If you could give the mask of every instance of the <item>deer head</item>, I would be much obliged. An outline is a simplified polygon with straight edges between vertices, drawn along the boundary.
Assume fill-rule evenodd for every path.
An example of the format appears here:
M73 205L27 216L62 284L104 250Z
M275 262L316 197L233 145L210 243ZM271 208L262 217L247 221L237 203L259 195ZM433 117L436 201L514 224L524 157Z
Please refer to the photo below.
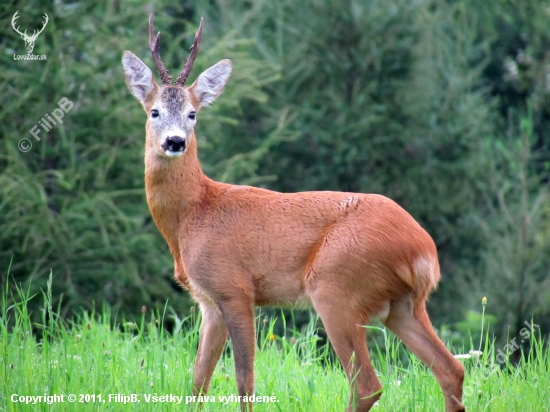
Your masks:
M126 83L130 91L142 104L148 116L146 128L147 132L146 150L162 157L179 157L184 153L194 137L194 127L196 123L196 116L199 109L210 104L222 93L231 73L232 65L230 60L222 60L202 73L192 85L188 87L184 86L198 52L202 33L203 23L202 18L192 46L190 55L181 72L172 86L172 79L161 60L159 50L160 32L154 37L153 18L151 13L149 21L149 41L150 49L162 82L160 86L154 81L152 71L135 55L128 50L123 53L122 62Z
M12 26L15 31L22 37L25 42L25 46L28 54L32 53L35 45L35 42L38 36L45 28L49 20L48 16L45 12L44 17L43 27L39 30L34 30L31 36L27 35L26 30L23 33L19 31L19 27L20 26L16 27L16 21L18 17L18 12L17 10L12 19Z

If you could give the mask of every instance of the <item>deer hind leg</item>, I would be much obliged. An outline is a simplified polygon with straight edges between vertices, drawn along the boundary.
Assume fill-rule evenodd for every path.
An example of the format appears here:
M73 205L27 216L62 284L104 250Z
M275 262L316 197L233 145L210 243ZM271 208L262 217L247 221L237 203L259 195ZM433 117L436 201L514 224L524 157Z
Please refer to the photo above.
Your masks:
M376 401L380 398L382 387L371 364L366 344L365 330L362 326L367 323L367 315L359 310L351 310L348 306L349 299L345 296L335 296L335 290L330 290L323 294L318 288L311 296L314 308L321 318L330 341L349 379L351 388L350 402L346 412L364 412L369 411Z
M223 350L228 334L227 329L221 314L217 307L212 304L201 304L202 321L199 346L194 368L194 382L193 391L194 395L204 394L208 391L212 375Z
M252 301L247 297L236 294L235 298L221 303L220 308L230 336L234 359L237 383L239 396L246 396L253 395L254 387L254 359L256 342L255 337L254 314ZM252 411L252 407L253 403L245 403L241 402L240 407L241 412Z
M462 401L462 394L464 375L464 367L459 361L455 359L435 333L430 321L423 300L414 305L412 297L406 300L392 303L389 314L384 323L391 330L401 339L404 343L425 365L431 369L442 389L445 398L446 412L456 412L465 411Z

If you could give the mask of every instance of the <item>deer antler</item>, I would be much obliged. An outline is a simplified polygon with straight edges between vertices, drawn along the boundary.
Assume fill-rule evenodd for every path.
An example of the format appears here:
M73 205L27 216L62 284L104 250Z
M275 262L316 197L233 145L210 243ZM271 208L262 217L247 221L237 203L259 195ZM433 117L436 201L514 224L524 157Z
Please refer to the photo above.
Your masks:
M13 14L12 21L12 26L15 31L19 34L24 37L27 37L26 30L24 31L26 32L22 33L19 30L19 26L17 27L15 26L17 18L19 17L18 14L18 9L14 15Z
M190 49L191 51L189 56L181 72L177 78L174 84L183 86L185 82L191 71L194 61L199 50L200 43L202 35L203 23L203 18L201 17L200 25L195 35L193 44Z
M163 63L161 59L159 51L160 47L159 40L160 42L160 32L154 37L153 17L153 13L151 13L149 21L149 43L152 54L158 71L160 75L163 85L171 85L172 76L168 72Z

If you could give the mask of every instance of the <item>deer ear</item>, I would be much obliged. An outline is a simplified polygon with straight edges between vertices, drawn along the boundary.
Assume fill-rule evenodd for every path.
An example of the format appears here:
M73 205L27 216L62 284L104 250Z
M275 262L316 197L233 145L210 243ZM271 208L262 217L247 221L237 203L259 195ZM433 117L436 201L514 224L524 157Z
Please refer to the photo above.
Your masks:
M201 73L197 79L190 88L193 94L201 107L209 106L222 92L230 76L232 69L232 64L230 60L225 59Z
M157 87L153 79L152 71L135 55L129 51L124 51L122 61L123 69L126 83L129 89L134 96L143 103L152 91Z

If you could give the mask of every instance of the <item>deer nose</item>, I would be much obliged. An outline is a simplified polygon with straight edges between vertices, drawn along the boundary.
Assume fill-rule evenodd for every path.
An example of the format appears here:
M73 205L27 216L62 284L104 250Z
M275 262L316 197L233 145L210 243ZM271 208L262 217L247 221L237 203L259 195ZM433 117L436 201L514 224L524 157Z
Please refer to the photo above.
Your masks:
M182 152L185 150L186 146L186 140L183 138L179 136L170 136L172 137L167 137L165 141L161 146L165 151L178 152Z

